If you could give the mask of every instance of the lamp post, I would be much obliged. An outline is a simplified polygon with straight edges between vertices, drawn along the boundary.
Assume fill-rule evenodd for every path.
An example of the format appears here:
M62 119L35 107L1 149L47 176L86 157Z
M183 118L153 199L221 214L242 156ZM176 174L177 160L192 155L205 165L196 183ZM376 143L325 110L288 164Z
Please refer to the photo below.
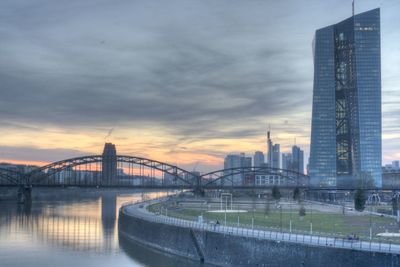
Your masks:
M282 233L282 225L283 227L282 222L282 205L279 206L280 210L280 230Z
M225 227L226 225L227 217L226 212L227 214L227 196L226 199L226 201L225 205L226 203L225 208Z
M369 221L370 225L369 234L370 240L372 240L372 206L370 203L370 212Z
M237 227L241 226L240 225L240 222L239 219L240 221L239 216L239 206L237 203Z
M290 234L292 231L292 215L291 202L289 203L290 213L290 225L289 223L290 230Z
M203 200L201 203L201 215L203 218Z
M312 223L313 219L312 214L312 202L310 206L311 212L311 216L310 229L310 233L312 236L313 231L313 227Z
M254 229L254 214L255 210L253 207L252 214L252 229Z

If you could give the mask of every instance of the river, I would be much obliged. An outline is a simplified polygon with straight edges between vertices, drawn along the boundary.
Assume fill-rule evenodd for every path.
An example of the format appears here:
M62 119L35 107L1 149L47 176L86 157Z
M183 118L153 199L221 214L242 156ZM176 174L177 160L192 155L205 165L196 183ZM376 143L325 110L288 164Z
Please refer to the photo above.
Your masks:
M203 266L196 262L151 250L142 246L119 237L118 232L118 211L123 203L157 197L167 194L166 192L157 192L104 190L75 189L52 189L51 194L47 193L35 198L31 205L19 205L13 201L0 201L0 267L18 267L23 266L36 267L69 267L92 266L101 267L110 266L114 267L129 266Z

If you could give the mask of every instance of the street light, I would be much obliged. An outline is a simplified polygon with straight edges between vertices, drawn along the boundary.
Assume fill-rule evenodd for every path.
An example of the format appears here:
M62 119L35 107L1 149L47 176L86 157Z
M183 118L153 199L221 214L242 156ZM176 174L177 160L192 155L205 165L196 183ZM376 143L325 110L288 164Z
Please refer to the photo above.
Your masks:
M227 196L226 198L226 202L225 205L226 203L225 208L225 227L226 225L227 217L226 219L227 214L226 216L227 210Z
M253 208L252 213L252 229L254 229L254 216L255 208Z
M202 200L201 205L201 215L203 218L203 204L204 204Z
M289 226L290 230L290 234L292 231L292 215L291 202L289 203L290 213L290 222Z
M370 234L370 240L372 240L372 206L370 203L370 214L369 218L370 216L369 220L370 224L370 230L369 228L370 232L369 230Z
M239 219L240 221L239 216L239 204L235 204L237 205L237 227L241 226L240 225L240 222Z
M312 214L312 203L310 203L311 215L310 230L310 232L311 236L313 232L312 223L313 219Z
M282 233L282 205L279 205L280 213L280 230Z

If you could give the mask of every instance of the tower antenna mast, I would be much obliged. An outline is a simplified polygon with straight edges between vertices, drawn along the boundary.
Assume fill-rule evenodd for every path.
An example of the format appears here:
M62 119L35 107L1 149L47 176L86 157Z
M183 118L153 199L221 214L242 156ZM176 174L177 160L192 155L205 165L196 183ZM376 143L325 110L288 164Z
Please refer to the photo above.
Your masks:
M355 5L354 0L352 2L352 16L354 16L355 10Z

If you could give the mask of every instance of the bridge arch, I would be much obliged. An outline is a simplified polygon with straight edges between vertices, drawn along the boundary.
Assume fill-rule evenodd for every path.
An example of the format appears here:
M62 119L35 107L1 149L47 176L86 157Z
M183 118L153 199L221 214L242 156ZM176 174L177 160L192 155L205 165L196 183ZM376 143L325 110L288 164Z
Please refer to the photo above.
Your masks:
M275 177L279 177L279 185L283 186L292 187L307 187L309 184L309 176L290 170L268 167L237 167L235 168L223 169L211 172L201 175L202 187L206 188L209 187L214 187L224 185L228 187L230 186L239 187L241 186L248 187L258 186L262 187L264 185L256 185L256 175L261 175ZM237 183L234 179L239 176L240 175L241 182ZM251 177L248 182L245 179L246 177ZM227 179L228 183L225 183Z
M24 183L25 181L25 174L21 173L23 172L15 171L10 169L4 168L0 168L0 180L4 181L1 183L4 185L20 185Z
M39 185L44 183L47 179L47 183L62 173L75 171L84 172L97 172L98 177L96 178L97 182L101 181L101 164L103 161L103 155L91 155L89 156L85 156L68 159L51 163L36 169L27 175L27 184ZM160 161L139 157L123 155L116 155L116 162L123 168L122 164L127 164L130 168L132 165L145 167L154 171L153 174L157 171L163 174L167 174L174 178L175 180L180 181L180 185L188 187L194 186L197 177L192 173L179 167ZM79 167L86 165L91 167L82 169Z

